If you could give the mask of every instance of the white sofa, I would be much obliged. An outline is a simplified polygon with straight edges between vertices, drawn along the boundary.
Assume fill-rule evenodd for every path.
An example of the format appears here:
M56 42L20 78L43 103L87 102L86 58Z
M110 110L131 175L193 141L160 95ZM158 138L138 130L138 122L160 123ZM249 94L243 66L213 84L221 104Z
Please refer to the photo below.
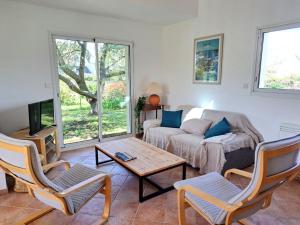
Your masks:
M144 135L143 140L149 143L186 159L188 164L195 168L199 168L200 173L206 173L214 171L221 173L230 168L237 168L241 169L250 166L254 161L254 151L257 144L263 141L262 135L255 129L246 116L240 113L219 111L200 108L195 108L191 106L180 106L177 110L183 110L182 118L182 122L195 118L213 121L211 127L217 123L225 117L229 121L231 128L231 132L235 135L231 140L226 142L218 141L210 141L203 136L188 133L179 128L160 127L161 120L146 120L143 125L144 129Z

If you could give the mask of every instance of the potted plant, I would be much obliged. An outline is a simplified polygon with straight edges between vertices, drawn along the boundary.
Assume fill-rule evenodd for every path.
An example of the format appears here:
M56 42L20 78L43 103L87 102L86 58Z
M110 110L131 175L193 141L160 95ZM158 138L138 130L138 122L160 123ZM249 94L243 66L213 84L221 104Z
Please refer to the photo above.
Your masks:
M136 132L137 134L142 133L142 127L140 119L140 115L143 108L146 102L146 97L144 96L140 97L139 97L136 104L135 109L134 107L136 122Z

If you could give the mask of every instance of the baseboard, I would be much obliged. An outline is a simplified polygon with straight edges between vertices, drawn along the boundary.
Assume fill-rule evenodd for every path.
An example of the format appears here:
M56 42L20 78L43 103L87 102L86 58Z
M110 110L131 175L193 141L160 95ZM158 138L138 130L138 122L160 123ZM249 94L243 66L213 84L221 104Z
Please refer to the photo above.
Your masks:
M0 195L3 195L8 193L8 190L6 189L1 189L0 191Z

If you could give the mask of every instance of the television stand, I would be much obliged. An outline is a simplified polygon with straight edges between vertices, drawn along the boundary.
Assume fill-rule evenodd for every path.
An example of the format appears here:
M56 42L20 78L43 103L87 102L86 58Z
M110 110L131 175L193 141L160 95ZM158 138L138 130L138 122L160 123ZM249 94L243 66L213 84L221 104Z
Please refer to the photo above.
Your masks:
M47 128L46 128L33 135L29 135L29 130L28 128L22 129L11 134L12 137L18 139L28 140L32 141L36 144L38 151L41 156L42 164L45 165L58 161L60 157L61 152L60 151L60 146L58 140L57 128L55 126Z

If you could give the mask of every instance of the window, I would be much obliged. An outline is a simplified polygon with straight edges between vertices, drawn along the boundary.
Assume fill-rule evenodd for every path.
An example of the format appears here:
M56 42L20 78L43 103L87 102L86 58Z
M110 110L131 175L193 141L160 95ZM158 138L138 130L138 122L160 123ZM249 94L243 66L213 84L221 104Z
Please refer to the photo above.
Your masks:
M294 24L258 29L258 40L255 75L254 91L266 92L285 93L291 94L296 93L300 94L300 23Z

